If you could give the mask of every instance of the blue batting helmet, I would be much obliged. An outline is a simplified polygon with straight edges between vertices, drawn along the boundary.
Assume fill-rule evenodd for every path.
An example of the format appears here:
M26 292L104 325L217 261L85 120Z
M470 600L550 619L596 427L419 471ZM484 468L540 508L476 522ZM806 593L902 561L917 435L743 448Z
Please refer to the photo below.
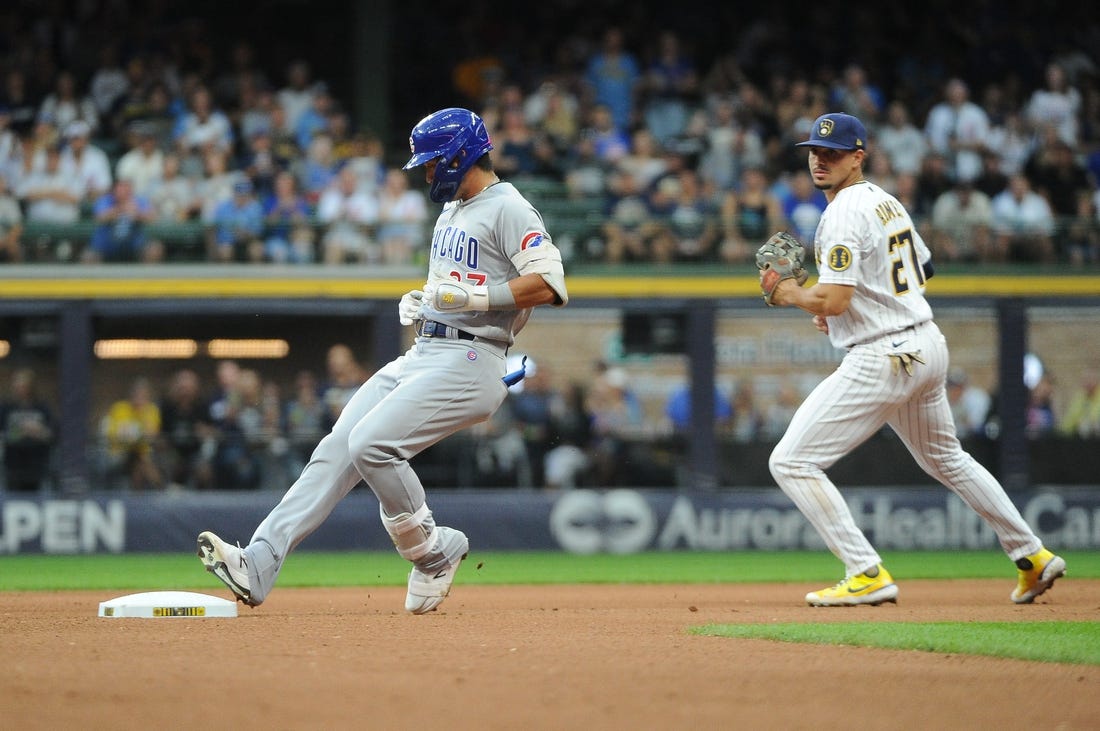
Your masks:
M434 159L439 158L429 193L431 200L440 204L452 200L464 175L486 153L494 149L483 121L475 112L460 108L447 108L428 115L415 125L410 136L411 157L403 168L407 170L424 164Z

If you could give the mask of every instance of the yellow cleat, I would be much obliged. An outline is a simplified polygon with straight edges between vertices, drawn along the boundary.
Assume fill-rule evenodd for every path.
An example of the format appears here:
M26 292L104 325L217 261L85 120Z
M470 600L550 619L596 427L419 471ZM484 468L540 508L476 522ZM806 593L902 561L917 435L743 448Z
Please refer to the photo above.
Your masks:
M1011 594L1012 601L1019 604L1031 603L1053 585L1054 581L1065 574L1066 566L1065 560L1044 548L1037 553L1020 559L1016 561L1019 576L1017 588Z
M844 606L867 605L877 606L885 602L897 602L898 588L891 576L881 564L865 572L847 577L835 586L806 594L806 602L812 606Z

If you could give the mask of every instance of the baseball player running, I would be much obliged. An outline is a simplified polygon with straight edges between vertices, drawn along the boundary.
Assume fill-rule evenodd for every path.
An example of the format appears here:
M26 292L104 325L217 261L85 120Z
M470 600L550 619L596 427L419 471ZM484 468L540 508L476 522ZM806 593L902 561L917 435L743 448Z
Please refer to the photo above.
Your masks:
M847 353L837 369L817 386L800 406L769 460L772 476L845 565L847 575L837 585L807 594L806 601L812 606L835 606L897 602L898 588L825 471L886 424L899 435L922 468L960 497L995 530L1002 548L1018 569L1018 586L1010 593L1013 603L1030 603L1066 571L1065 561L1045 548L992 475L960 447L946 394L947 346L923 294L926 280L933 275L929 251L906 210L893 196L863 178L867 133L859 118L832 112L816 119L808 140L797 144L808 148L808 165L816 186L825 192L828 203L814 236L818 282L807 289L798 263L801 249L787 258L761 247L772 263L761 263L761 285L769 305L798 307L812 315L814 325Z
M320 441L306 467L281 500L257 528L247 546L231 545L209 531L198 534L198 554L206 568L225 583L240 601L252 606L261 605L272 589L287 555L326 519L338 502L363 480L379 499L381 520L401 556L412 562L404 608L415 615L435 610L446 597L470 543L460 530L435 524L422 484L408 462L412 457L456 431L489 418L506 398L505 356L536 305L564 306L568 300L561 256L547 234L540 214L511 184L497 179L489 153L493 148L483 121L471 111L450 107L428 115L411 130L412 154L404 169L424 166L431 200L444 204L432 234L428 277L422 289L406 292L399 304L400 322L417 327L417 337L410 350L383 367L356 391L327 436Z

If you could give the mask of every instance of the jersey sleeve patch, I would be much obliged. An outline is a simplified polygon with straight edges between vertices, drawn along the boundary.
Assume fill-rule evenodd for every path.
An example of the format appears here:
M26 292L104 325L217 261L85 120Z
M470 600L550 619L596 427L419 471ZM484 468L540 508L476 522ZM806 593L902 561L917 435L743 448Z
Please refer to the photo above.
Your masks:
M546 236L544 232L537 231L526 233L521 242L521 251L540 246L543 242Z
M851 266L853 258L851 251L847 246L841 245L837 245L828 250L826 262L830 270L838 272L842 272L846 270Z

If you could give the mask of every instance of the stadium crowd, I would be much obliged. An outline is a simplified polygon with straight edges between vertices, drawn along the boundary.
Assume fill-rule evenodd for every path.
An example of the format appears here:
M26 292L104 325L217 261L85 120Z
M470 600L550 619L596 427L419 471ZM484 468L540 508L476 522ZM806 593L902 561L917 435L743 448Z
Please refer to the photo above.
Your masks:
M790 3L735 24L725 8L713 19L722 43L704 43L702 29L675 25L610 2L527 35L504 33L484 16L491 3L474 2L460 29L447 64L424 63L452 103L478 110L490 128L497 170L536 200L570 262L746 265L760 240L783 228L809 244L825 203L794 146L821 112L841 109L860 116L871 130L870 178L897 195L918 221L939 262L1021 262L1086 267L1100 263L1100 73L1097 28L1051 12L1023 23L1000 5L976 2L932 40L903 7L893 22L912 33L910 48L872 41L866 17L851 19L867 44L846 56L827 41L831 24L811 10L811 23L779 17ZM262 37L213 32L214 20L190 15L142 32L138 3L85 1L1 10L0 45L0 262L78 262L419 263L433 214L419 181L402 172L404 132L428 109L407 102L394 108L397 131L368 130L351 114L352 102L308 55L261 63ZM227 361L206 377L184 368L164 383L139 378L97 420L97 468L106 480L137 489L286 486L346 395L368 372L344 348L332 351L322 374L305 371L289 385ZM639 407L621 369L600 367L582 386L556 378L544 367L493 421L473 431L476 449L463 450L462 483L566 488L578 484L623 484L637 477L621 470L642 461L625 455L635 441ZM33 372L18 371L2 408L8 489L35 489L47 479L56 426L48 406L33 394ZM1054 414L1048 382L1035 383L1028 413L1029 434L1100 434L1100 389L1092 369L1063 414ZM744 443L780 434L801 394L787 394L764 414L755 405L751 382L715 402L722 438ZM951 375L960 429L988 432L996 405L960 373ZM672 393L664 420L646 431L675 437L685 404ZM572 7L565 1L538 8L543 15Z
M793 141L804 139L812 119L830 109L859 115L871 131L871 178L903 200L922 226L940 261L1094 264L1100 252L1100 79L1093 48L1034 36L1013 67L989 63L970 74L943 64L922 65L900 52L891 66L875 66L882 54L832 60L827 47L775 57L775 17L749 22L727 49L706 48L684 29L640 21L636 14L607 12L601 24L590 19L558 42L553 57L517 61L516 40L475 46L442 69L454 102L480 111L490 128L500 175L532 190L569 240L568 253L575 261L742 263L769 232L787 228L808 243L825 201L811 186ZM274 69L259 64L256 37L238 37L218 48L206 37L210 22L199 16L164 24L174 43L147 31L144 45L82 31L81 10L93 29L115 4L87 2L68 9L63 2L9 24L0 62L0 260L169 261L408 264L416 260L431 213L417 182L399 170L405 149L353 120L349 98L338 98L308 58L294 58ZM988 7L971 21L995 22ZM590 212L586 226L568 219Z

